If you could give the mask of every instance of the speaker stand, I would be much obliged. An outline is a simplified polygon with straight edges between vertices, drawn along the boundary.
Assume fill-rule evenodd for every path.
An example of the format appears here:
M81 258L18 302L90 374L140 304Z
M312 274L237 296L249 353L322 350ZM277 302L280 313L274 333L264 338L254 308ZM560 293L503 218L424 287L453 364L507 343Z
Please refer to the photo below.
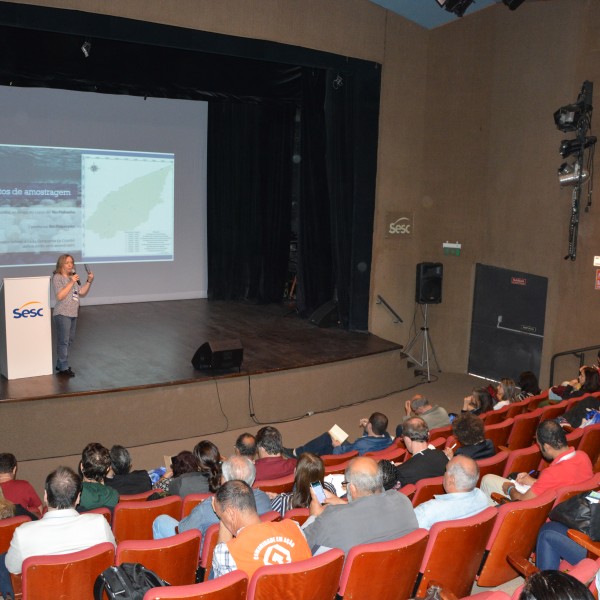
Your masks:
M424 304L424 311L421 307L423 318L423 325L420 330L409 342L403 353L416 364L423 368L426 368L427 382L431 382L430 353L438 372L441 372L429 331L428 322L428 304ZM411 350L416 346L420 339L421 345L420 352L421 356L420 360L411 354Z

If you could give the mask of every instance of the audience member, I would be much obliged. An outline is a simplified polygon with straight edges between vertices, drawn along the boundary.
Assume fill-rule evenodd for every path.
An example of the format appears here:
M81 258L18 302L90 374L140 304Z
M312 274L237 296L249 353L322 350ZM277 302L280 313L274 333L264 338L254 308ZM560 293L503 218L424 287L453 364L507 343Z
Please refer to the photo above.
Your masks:
M541 392L537 376L531 371L526 371L521 373L519 377L518 386L521 390L517 397L520 401L526 398L539 395Z
M194 473L198 474L198 461L195 455L189 450L180 451L177 455L171 457L170 469L167 470L153 486L157 492L148 499L155 499L170 494L170 487L172 480L188 473Z
M447 464L443 482L445 494L435 495L434 499L416 506L415 511L419 527L429 529L437 522L442 521L452 520L474 516L492 504L487 496L476 486L479 478L479 469L477 464L473 459L466 456L455 456Z
M235 443L235 453L241 456L244 456L248 458L253 461L255 460L257 451L256 444L256 438L251 434L246 432L239 435Z
M478 416L487 412L493 410L493 401L490 392L485 388L479 387L481 388L474 388L471 394L464 398L462 412L470 412Z
M221 479L221 460L218 448L211 442L207 440L203 440L196 445L192 455L194 460L187 454L181 453L177 456L187 462L186 472L176 475L174 466L174 476L169 486L169 495L180 495L183 499L186 495L194 493L213 493L218 489ZM189 470L193 462L196 466L195 470Z
M304 525L304 532L313 552L318 548L341 548L346 554L353 546L366 543L391 540L410 533L418 527L413 507L406 496L394 490L384 491L381 471L375 461L369 457L357 457L351 461L345 472L348 502L347 503L326 493L328 497L325 507L321 505L311 489L310 517Z
M564 421L574 428L578 428L584 425L584 421L588 418L588 410L595 411L600 410L600 398L590 395L577 402L572 408L561 415L560 420Z
M405 409L406 415L404 421L411 417L416 416L421 417L426 423L429 429L433 429L446 426L450 424L450 419L448 413L443 407L436 405L432 405L424 395L418 394L411 399L405 402ZM396 438L402 437L402 425L398 425L396 429Z
M256 509L255 497L250 487L243 481L233 480L225 483L220 487L212 501L215 512L220 521L219 537L217 545L214 551L212 565L214 576L218 577L237 569L244 571L250 577L260 567L264 565L289 563L307 559L311 557L310 549L304 536L297 523L288 519L277 522L261 522Z
M366 453L387 449L393 442L393 440L387 431L388 421L386 415L375 411L369 418L363 418L359 421L359 425L363 432L361 437L354 442L350 442L346 441L342 443L334 438L329 432L323 434L303 445L294 449L293 453L296 457L305 452L310 452L319 456L331 454L341 454L355 450L361 455Z
M497 401L493 407L494 410L498 410L510 404L518 401L516 386L514 380L507 378L503 378L498 384L496 390L496 395Z
M46 477L44 500L49 509L39 521L23 523L15 531L6 558L6 567L11 573L20 574L23 561L30 556L63 554L82 550L103 542L116 543L110 527L104 516L96 514L79 514L75 509L82 490L82 482L79 476L68 467L59 467Z
M455 451L451 448L445 448L444 452L449 459L456 455L464 455L476 460L490 457L495 455L495 448L493 442L484 438L485 433L483 420L479 417L468 412L462 414L454 420L452 426L453 434L461 445Z
M118 445L113 445L110 451L111 470L113 474L112 478L106 477L105 484L116 490L120 495L137 494L152 490L152 484L148 472L144 470L137 470L131 471L132 461L129 451L125 447Z
M0 520L10 518L15 516L16 512L15 505L4 497L3 493L0 487Z
M546 420L538 425L536 433L536 441L539 446L543 457L550 465L540 473L540 477L536 479L527 473L519 473L514 481L492 474L485 475L482 481L481 488L488 497L493 493L501 493L513 500L525 500L537 497L545 491L565 486L577 484L585 481L593 476L591 461L586 453L569 448L564 429L554 420ZM524 487L522 493L517 490L515 482Z
M412 456L408 460L396 467L396 476L401 486L415 483L421 479L440 476L444 475L448 459L442 450L437 449L428 443L429 437L429 431L425 422L418 416L407 420L404 424L402 438L407 450Z
M558 569L562 559L573 565L587 557L587 550L579 544L568 537L568 527L562 523L555 521L548 521L539 529L536 546L536 565L540 570L551 569Z
M335 495L335 488L330 484L324 482L324 466L320 457L311 453L302 453L298 459L295 474L293 491L271 496L271 503L272 509L278 511L283 517L287 511L293 508L308 508L311 501L310 491L312 482L320 482L325 489Z
M99 443L90 443L83 449L80 466L83 481L80 500L78 510L83 512L102 507L107 507L113 510L119 500L119 493L114 489L105 485L105 479L110 468L111 462L109 450Z
M167 515L158 516L153 523L153 539L161 539L193 529L198 529L202 534L202 543L208 526L218 523L218 519L213 509L210 499L202 502L196 506L188 516L179 521ZM251 487L254 483L256 471L253 462L246 457L234 455L222 464L222 474L221 483L234 480L242 480ZM266 493L258 489L251 489L254 495L257 511L259 515L263 514L272 510L269 498Z
M392 489L399 489L399 484L396 477L396 467L392 461L383 459L378 462L378 466L380 471L382 475L383 486L385 491Z
M518 600L594 600L594 596L584 584L574 577L564 572L556 570L543 570L534 574L527 579Z
M41 517L42 502L38 495L28 481L16 479L18 467L16 458L13 454L7 453L0 453L0 486L5 498L14 504L22 506L27 511L37 517Z
M275 427L267 426L262 428L257 432L256 441L258 459L255 460L256 472L256 479L260 481L278 478L293 474L296 465L296 458L283 458L282 453L283 447L281 433Z
M556 386L549 389L549 399L557 401L584 396L600 391L600 374L597 368L587 366L583 366L579 370L578 378L571 381L564 382L561 386Z

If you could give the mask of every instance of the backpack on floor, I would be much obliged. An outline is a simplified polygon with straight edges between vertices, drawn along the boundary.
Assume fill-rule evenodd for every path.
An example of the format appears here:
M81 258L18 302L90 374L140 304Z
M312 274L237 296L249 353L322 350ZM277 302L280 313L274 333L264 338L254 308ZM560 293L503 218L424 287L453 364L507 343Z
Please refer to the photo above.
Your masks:
M144 593L152 588L168 586L169 584L163 580L151 570L147 569L139 563L124 563L119 566L112 566L102 572L97 578L94 585L94 600L103 600L103 592L109 599L128 600L143 600Z

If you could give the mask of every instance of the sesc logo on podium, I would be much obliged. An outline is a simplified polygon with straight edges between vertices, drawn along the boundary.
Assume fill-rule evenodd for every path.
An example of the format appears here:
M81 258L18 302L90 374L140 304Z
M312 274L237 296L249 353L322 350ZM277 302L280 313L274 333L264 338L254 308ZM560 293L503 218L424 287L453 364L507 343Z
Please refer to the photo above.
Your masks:
M386 216L385 238L402 238L411 237L413 232L413 217L412 213L389 212Z
M19 308L13 309L13 319L44 317L43 310L44 308L41 302L37 301L31 301L24 304ZM39 305L41 306L34 306Z

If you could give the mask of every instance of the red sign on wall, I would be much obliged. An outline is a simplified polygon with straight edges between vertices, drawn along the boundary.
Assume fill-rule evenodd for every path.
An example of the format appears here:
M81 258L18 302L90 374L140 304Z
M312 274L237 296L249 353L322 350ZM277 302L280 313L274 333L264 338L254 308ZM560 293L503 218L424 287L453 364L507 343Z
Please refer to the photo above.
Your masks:
M598 269L596 270L595 289L600 290L600 269Z

